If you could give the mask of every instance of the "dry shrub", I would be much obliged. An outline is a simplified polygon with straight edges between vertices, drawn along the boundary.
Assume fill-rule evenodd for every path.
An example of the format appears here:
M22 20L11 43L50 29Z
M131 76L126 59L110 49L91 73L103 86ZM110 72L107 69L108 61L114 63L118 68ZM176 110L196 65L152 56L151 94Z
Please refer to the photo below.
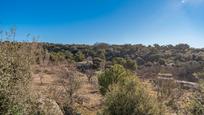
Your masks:
M32 105L29 104L30 100L30 91L31 74L30 67L31 57L30 53L31 49L29 44L23 43L25 44L14 42L1 42L0 47L0 77L0 97L1 95L0 102L0 113L5 115L8 114L28 114Z
M15 29L11 29L11 31L10 32L6 32L5 36L4 36L6 40L11 40L12 38L12 41L1 41L0 44L0 96L0 114L3 115L30 115L35 114L36 108L36 103L34 97L31 93L30 89L31 79L31 64L33 59L32 54L33 53L35 49L32 48L32 43L25 43L27 42L22 43L13 41L15 39L15 35L16 35Z
M180 101L184 93L184 91L179 83L175 82L177 81L173 79L156 79L155 82L157 93L158 100L159 100L168 107L174 111L178 113L179 112L181 112L181 108L178 102Z
M77 110L75 106L77 94L78 89L80 88L81 82L81 81L78 74L77 73L76 69L72 66L70 67L62 67L61 69L61 73L59 73L60 77L58 81L57 80L58 84L57 85L53 85L48 88L48 89L50 93L49 93L52 99L56 101L59 105L61 109L65 115L70 115L75 114Z
M202 80L199 84L199 86L198 91L195 92L193 96L193 100L192 98L191 103L189 109L189 110L192 115L203 115L204 113L204 81Z

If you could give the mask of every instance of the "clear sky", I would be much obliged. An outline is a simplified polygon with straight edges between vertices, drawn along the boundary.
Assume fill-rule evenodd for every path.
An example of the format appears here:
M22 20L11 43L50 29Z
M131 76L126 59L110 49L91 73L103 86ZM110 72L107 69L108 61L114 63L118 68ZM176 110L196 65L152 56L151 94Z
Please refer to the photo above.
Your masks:
M0 29L4 30L15 26L17 30L17 40L27 40L26 36L27 32L36 35L40 35L39 41L59 43L74 43L93 44L97 42L104 42L112 44L137 44L141 43L147 45L156 43L161 44L170 44L187 43L194 47L204 47L204 0L0 0Z

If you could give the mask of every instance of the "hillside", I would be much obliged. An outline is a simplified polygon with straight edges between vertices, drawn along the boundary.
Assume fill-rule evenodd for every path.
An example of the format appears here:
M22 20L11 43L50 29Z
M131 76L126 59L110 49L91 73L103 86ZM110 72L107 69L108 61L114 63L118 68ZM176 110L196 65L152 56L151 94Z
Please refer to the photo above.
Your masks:
M192 48L186 44L162 46L156 45L152 46L134 45L110 45L103 43L92 45L65 45L42 43L34 42L30 43L8 42L2 42L0 50L7 61L3 61L4 57L1 57L2 61L2 81L9 80L2 83L1 89L5 92L3 96L1 105L2 109L1 113L18 113L23 114L33 112L42 115L76 115L80 114L85 115L108 114L145 114L148 112L153 115L169 115L178 113L181 114L190 114L196 112L198 106L201 110L203 105L198 105L193 100L203 101L202 85L204 68L204 50ZM10 100L11 106L8 102L8 109L4 108L6 100ZM19 108L18 112L12 106ZM9 99L7 95L11 95ZM12 102L13 98L16 101Z

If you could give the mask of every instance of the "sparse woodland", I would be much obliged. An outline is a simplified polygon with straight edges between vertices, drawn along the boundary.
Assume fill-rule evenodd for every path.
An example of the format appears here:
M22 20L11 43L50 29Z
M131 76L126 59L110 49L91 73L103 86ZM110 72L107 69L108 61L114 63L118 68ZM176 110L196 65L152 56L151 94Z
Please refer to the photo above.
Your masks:
M186 44L171 45L161 46L157 44L150 46L145 46L140 44L136 45L111 45L104 43L99 43L92 45L67 45L47 43L40 43L35 41L31 42L18 42L14 41L15 37L15 29L5 33L1 33L3 37L0 46L0 115L170 115L174 114L183 115L204 115L204 87L203 83L204 77L204 49L195 49Z

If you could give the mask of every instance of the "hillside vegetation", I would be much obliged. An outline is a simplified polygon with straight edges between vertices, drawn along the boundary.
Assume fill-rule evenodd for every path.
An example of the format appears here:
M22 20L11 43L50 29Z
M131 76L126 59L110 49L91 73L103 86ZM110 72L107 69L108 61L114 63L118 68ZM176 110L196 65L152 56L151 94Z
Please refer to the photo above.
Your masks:
M104 43L99 43L92 45L68 45L34 42L16 42L9 39L15 39L15 31L11 31L5 37L7 41L0 41L0 114L3 115L87 115L168 115L176 114L183 115L204 115L204 87L203 83L204 75L204 49L200 49L192 48L186 44L171 45L161 46L157 44L152 46L136 45L111 45Z

